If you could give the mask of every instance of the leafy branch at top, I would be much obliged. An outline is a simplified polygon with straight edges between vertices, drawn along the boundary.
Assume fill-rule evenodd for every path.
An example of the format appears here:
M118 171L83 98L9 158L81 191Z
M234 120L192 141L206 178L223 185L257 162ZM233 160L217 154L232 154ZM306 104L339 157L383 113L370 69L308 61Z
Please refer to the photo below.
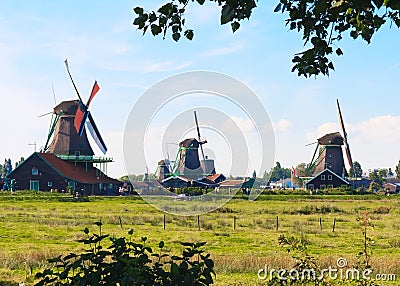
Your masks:
M337 56L343 55L343 51L337 45L343 38L346 31L352 39L356 39L360 37L369 44L373 35L387 22L400 28L400 0L394 0L280 0L273 12L281 12L287 15L286 24L290 29L302 34L304 46L309 45L309 48L294 55L292 72L297 72L298 76L308 77L321 74L329 76L329 71L335 69L331 59L334 49ZM133 24L145 34L149 27L153 36L162 34L164 40L168 31L172 30L172 37L174 41L179 41L182 35L191 41L194 36L194 31L185 25L185 14L189 4L194 3L203 5L206 0L171 0L155 11L147 12L141 7L133 8L136 15ZM233 33L240 28L240 22L245 19L250 19L253 9L257 7L257 0L208 0L211 2L215 2L220 10L220 21L221 25L230 23Z

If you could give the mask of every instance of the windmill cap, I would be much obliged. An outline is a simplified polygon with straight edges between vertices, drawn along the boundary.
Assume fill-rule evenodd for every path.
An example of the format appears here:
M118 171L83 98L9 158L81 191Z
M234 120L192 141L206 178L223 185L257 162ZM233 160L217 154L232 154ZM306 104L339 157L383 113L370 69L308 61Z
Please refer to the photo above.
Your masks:
M56 106L54 108L54 113L57 114L61 112L62 110L64 116L65 115L75 115L78 107L78 100L71 100L67 101L64 101L60 103Z
M343 145L343 138L339 132L333 132L335 133L330 133L323 136L318 139L318 144L321 145Z
M179 145L181 147L187 148L191 147L194 148L198 148L199 146L199 141L197 139L193 138L189 138L187 139L186 139L180 142Z

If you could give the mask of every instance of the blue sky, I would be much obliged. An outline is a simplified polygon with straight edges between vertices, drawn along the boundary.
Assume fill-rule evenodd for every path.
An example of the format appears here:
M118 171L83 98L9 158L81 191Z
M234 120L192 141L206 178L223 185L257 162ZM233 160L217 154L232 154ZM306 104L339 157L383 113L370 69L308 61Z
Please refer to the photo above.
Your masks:
M90 108L109 149L108 156L114 157L115 162L108 167L109 175L117 177L125 174L122 149L124 126L129 113L137 98L148 88L166 77L192 70L207 70L225 73L245 83L260 99L267 110L274 125L276 148L275 159L287 167L310 161L314 148L305 146L326 132L339 131L335 98L340 100L354 161L359 161L364 169L387 167L394 168L400 158L398 148L400 141L400 101L398 84L400 73L400 40L398 28L386 26L374 36L370 45L358 40L346 39L341 44L344 55L334 60L336 70L328 77L304 79L291 72L291 56L303 49L301 36L288 30L284 24L284 15L273 13L275 3L271 1L262 1L250 21L244 21L239 31L233 35L229 26L220 26L218 12L213 2L201 8L195 4L189 6L187 25L196 31L193 41L182 40L177 44L169 37L165 40L147 35L143 37L132 24L134 17L133 8L139 4L150 10L158 7L163 1L96 1L0 1L0 94L2 110L2 139L0 145L0 158L11 157L13 162L32 153L33 147L29 143L36 142L38 149L45 144L50 118L37 116L50 111L54 105L52 85L58 102L76 97L64 67L64 60L68 58L71 70L81 94L86 98L89 94L93 82L96 78L101 88ZM230 158L216 155L221 165ZM101 152L93 146L99 156Z

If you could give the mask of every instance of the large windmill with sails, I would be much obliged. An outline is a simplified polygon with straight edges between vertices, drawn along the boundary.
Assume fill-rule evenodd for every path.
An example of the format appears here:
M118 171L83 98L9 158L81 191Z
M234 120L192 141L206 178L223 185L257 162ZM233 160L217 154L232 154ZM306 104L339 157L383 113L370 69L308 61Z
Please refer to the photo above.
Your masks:
M99 90L99 86L95 81L87 103L84 103L70 73L67 60L65 62L68 74L79 99L63 101L54 107L50 127L45 145L39 152L35 152L22 163L10 174L10 178L14 183L16 189L26 189L38 191L50 191L57 190L62 192L69 191L83 195L98 194L114 195L123 183L107 176L107 163L112 162L112 158L95 156L86 132L87 129L103 154L108 150L89 110L90 103Z
M353 162L348 141L348 136L345 127L338 99L337 98L337 103L339 123L342 133L338 132L329 133L317 139L316 146L312 159L307 169L307 172L313 172L314 178L307 182L307 188L318 188L321 186L324 188L330 186L335 187L345 185L349 185L348 180L347 182L348 174L345 164L345 159L342 148L344 147L348 163L350 168L353 168Z

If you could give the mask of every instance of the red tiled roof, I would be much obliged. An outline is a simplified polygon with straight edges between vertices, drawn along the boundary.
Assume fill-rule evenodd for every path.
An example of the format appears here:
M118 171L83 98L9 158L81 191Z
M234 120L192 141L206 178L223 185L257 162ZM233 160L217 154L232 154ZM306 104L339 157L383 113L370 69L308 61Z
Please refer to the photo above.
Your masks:
M56 171L61 175L65 177L69 178L75 181L83 183L97 183L118 184L118 183L122 184L122 182L111 178L102 173L101 171L94 167L90 164L88 164L87 168L83 165L76 165L70 162L65 161L50 153L36 153L40 158L47 163Z

